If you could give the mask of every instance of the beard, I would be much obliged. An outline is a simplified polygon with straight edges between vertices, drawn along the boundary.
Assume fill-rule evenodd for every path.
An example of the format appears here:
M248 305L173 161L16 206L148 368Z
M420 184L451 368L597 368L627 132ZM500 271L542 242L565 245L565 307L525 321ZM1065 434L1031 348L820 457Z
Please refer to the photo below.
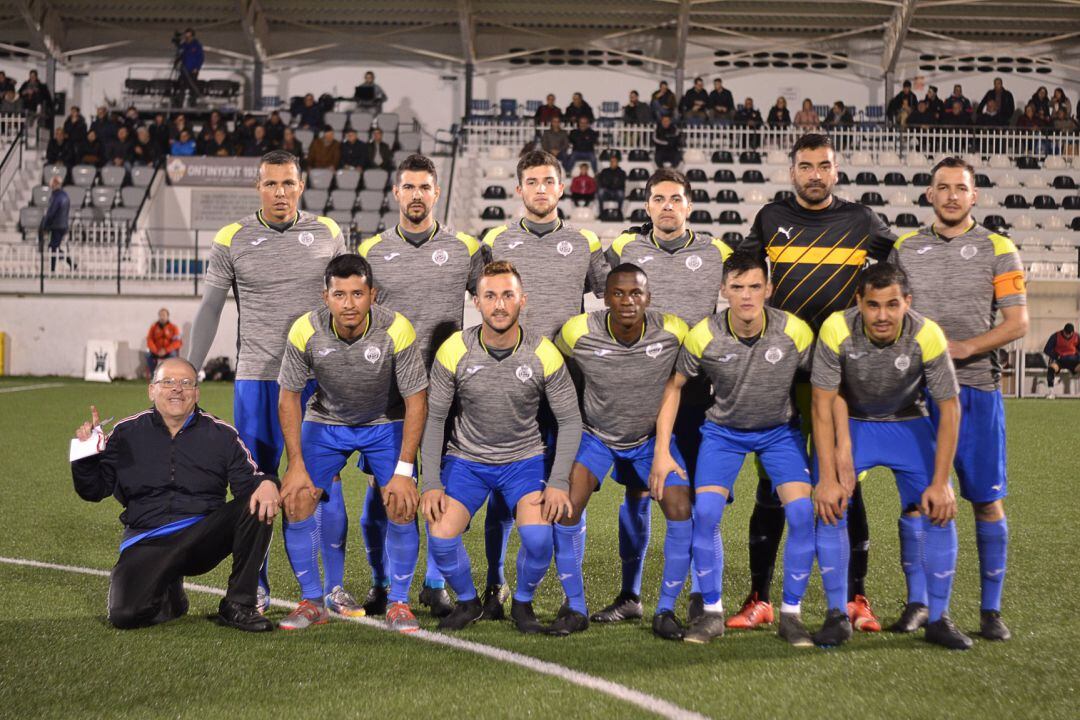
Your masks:
M794 183L794 188L797 195L808 204L816 205L823 202L829 198L832 190L832 186L826 183L816 186L812 186L808 184L802 185L798 183Z

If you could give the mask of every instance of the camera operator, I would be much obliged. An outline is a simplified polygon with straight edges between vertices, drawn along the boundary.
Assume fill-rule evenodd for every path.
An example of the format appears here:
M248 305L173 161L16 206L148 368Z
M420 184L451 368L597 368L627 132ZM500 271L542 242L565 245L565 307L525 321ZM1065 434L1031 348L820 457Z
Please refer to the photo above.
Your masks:
M182 105L185 94L189 94L189 105L193 106L200 94L196 80L204 61L204 52L202 44L195 36L195 31L191 28L186 28L182 35L178 33L174 34L172 41L176 49L175 65L180 74L177 82L176 105Z

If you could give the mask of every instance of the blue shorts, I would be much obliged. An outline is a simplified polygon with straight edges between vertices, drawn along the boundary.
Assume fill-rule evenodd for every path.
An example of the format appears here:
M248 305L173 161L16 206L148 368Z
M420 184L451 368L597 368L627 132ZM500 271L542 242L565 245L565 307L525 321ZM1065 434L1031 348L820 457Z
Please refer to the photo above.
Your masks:
M654 454L655 436L632 448L623 450L612 449L596 436L587 431L583 433L575 461L587 468L598 481L597 490L601 488L606 476L613 466L612 479L630 489L649 490L648 480ZM685 471L686 465L673 436L670 446L671 455ZM666 481L667 486L689 486L689 481L680 477L675 473L670 473Z
M521 499L530 493L544 490L544 455L538 455L527 459L502 465L497 465L475 462L452 456L444 456L441 476L447 495L464 505L471 515L475 514L493 492L498 492L512 511Z
M697 465L697 473L694 477L694 487L718 486L727 489L729 500L734 498L733 486L743 465L746 455L756 453L774 488L790 482L811 483L811 479L805 441L796 422L758 430L742 430L726 427L707 421L701 428L702 440Z
M379 487L384 487L393 476L400 454L403 426L403 421L392 422L369 426L342 426L306 421L302 423L301 435L304 463L314 485L328 494L333 479L344 468L353 452L361 452L357 465L373 475Z
M252 454L260 471L278 477L280 461L284 448L284 441L278 414L279 384L275 381L247 380L236 380L234 386L234 424L242 441ZM317 385L316 380L310 380L301 394L301 407L305 408Z
M875 467L885 467L893 472L901 500L902 511L919 506L923 492L932 483L936 448L936 429L928 417L892 422L876 422L851 419L849 422L854 468L857 475Z
M1006 434L1003 398L1000 390L986 391L961 385L959 398L961 407L961 416L958 443L954 466L959 482L961 496L970 502L983 503L997 501L1007 496ZM927 396L927 405L935 426L939 417L936 405Z

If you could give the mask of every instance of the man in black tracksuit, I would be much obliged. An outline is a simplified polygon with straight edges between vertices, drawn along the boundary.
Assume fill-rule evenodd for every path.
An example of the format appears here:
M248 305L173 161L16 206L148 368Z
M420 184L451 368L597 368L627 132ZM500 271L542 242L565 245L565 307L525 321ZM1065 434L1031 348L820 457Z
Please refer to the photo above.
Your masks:
M148 388L153 407L119 422L107 439L100 431L97 409L91 406L92 420L77 429L78 440L97 443L89 455L71 463L75 490L83 500L97 502L112 494L126 508L120 517L124 530L119 557L110 578L108 621L120 629L158 624L184 615L189 607L183 588L184 576L206 574L230 555L234 559L225 597L219 605L218 623L249 631L272 630L272 624L255 610L257 575L270 543L273 519L280 503L277 479L260 472L234 428L197 407L199 392L195 369L185 360L174 358L160 363ZM234 499L225 500L229 489Z

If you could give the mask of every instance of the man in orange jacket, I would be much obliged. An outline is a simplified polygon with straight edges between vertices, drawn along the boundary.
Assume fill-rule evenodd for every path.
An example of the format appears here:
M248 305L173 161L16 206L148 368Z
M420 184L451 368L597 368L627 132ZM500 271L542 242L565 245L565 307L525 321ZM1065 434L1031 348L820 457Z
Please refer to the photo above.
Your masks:
M162 307L158 314L158 321L151 326L147 335L147 351L146 358L148 377L153 377L158 362L167 358L178 357L182 342L181 333L178 327L171 323L168 309Z

